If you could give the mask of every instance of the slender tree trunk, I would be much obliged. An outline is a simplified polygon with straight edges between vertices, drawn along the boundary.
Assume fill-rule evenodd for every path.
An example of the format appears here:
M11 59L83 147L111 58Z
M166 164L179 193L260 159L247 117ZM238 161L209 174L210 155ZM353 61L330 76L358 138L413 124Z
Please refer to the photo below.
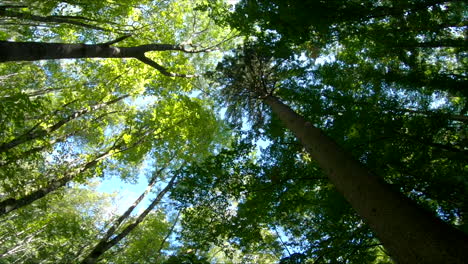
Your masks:
M110 152L113 148L99 155L92 160L81 166L79 169L71 171L67 173L60 179L54 180L49 183L44 187L38 189L18 199L12 198L7 199L0 202L0 217L9 213L15 210L30 204L35 201L42 198L48 194L64 186L69 182L76 176L95 166L100 160L104 159L112 154Z
M272 96L266 96L263 100L282 121L288 129L292 131L312 156L319 164L337 189L372 229L391 255L400 263L414 264L419 263L465 263L468 258L468 236L460 231L443 222L428 212L422 209L409 199L393 189L368 170L321 131L276 98Z
M98 244L99 245L100 244L107 243L110 237L112 237L121 225L130 215L133 211L138 205L148 194L156 183L158 178L166 167L167 166L164 166L156 172L149 182L147 188L124 213L115 221L114 221L112 225L107 231Z
M0 202L0 217L9 213L12 211L30 204L35 201L60 188L64 186L76 176L95 166L99 161L115 154L127 151L141 144L147 140L149 135L154 132L157 128L154 128L137 135L138 140L127 146L120 142L121 137L114 142L113 146L109 148L104 152L98 155L91 161L84 164L79 168L67 173L65 176L60 179L51 181L46 186L35 191L18 199L12 198L7 199ZM161 131L161 133L174 127L185 121L186 120L181 120L172 126Z
M158 263L159 258L161 257L162 251L166 243L166 242L169 238L174 232L176 226L179 220L180 215L182 211L183 210L179 210L173 223L171 227L166 235L162 240L157 250L156 261L154 262Z
M171 179L167 185L158 195L153 201L145 210L142 214L140 214L136 220L125 228L116 236L110 240L106 239L102 239L84 259L81 263L84 264L92 264L96 263L103 254L108 250L119 242L129 234L133 229L137 227L162 199L167 192L173 187L176 177L176 173Z
M135 137L139 139L126 147L122 142L120 142L121 137L114 142L113 146L106 151L98 155L91 161L84 164L79 168L67 173L65 176L60 179L51 181L46 186L35 191L18 199L13 198L9 198L0 202L0 217L9 213L12 211L30 204L35 201L60 188L64 186L76 176L95 166L99 161L115 154L127 151L141 144L149 139L148 136L155 132L158 128L153 128L142 133L138 133ZM172 126L159 131L162 133L179 125L186 120L184 118ZM174 179L170 181L173 182Z
M0 168L8 165L19 160L25 159L26 158L32 155L42 151L51 146L52 146L57 143L62 142L78 133L82 131L84 131L90 127L83 127L83 126L78 129L72 132L53 139L44 144L41 145L36 147L31 148L20 153L15 153L14 155L10 156L5 160L4 161L0 160ZM89 123L94 124L97 122L102 118L108 115L120 112L122 111L112 111L103 114L94 119Z
M4 8L0 7L0 17L7 17L26 20L38 22L50 23L59 24L69 24L81 27L86 28L104 31L112 31L95 25L87 24L78 20L85 20L92 21L83 17L63 16L39 16L31 14L24 13L7 10L3 7Z
M71 114L45 129L43 129L36 131L37 126L34 127L27 132L15 138L8 142L4 143L0 145L0 153L6 152L15 147L21 144L28 142L37 138L46 136L46 135L54 132L69 122L82 116L90 112L98 110L102 108L118 102L129 96L130 95L124 95L113 100L86 108L84 108Z

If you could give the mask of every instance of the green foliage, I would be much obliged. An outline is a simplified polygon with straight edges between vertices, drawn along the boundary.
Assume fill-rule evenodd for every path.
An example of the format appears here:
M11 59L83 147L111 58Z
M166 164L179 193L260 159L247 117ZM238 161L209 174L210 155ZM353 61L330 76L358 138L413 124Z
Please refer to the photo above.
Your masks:
M107 222L106 211L110 205L110 196L98 193L91 189L68 188L62 192L48 197L35 203L30 207L18 210L7 218L2 219L1 226L1 240L0 253L2 259L1 263L11 263L15 261L20 261L26 263L34 263L43 261L69 263L75 262L81 251L83 246L90 242L95 240L94 234L98 228Z
M107 252L103 257L103 263L160 263L165 257L164 253L158 249L167 249L169 243L166 241L162 246L163 240L170 230L171 223L166 220L163 212L160 211L149 214L139 226L128 235L124 242L120 243Z
M85 59L49 61L2 63L0 67L0 202L37 195L45 192L45 197L18 210L18 214L30 210L46 213L46 206L36 206L46 203L63 192L64 187L74 184L86 184L90 178L113 177L129 181L138 180L138 172L145 167L157 167L170 161L167 171L177 170L183 163L201 161L227 140L222 122L216 119L211 101L195 98L194 91L207 89L195 78L169 78L135 59ZM0 1L0 35L2 40L21 41L75 43L104 43L127 34L132 36L114 45L127 47L148 44L181 44L194 51L193 53L173 52L151 52L146 55L172 72L192 74L200 74L212 68L221 54L219 50L229 45L232 35L228 28L215 25L206 12L194 8L204 1L101 1L73 0L33 1L26 0L18 2ZM57 234L59 242L31 243L21 249L27 261L76 262L100 237L105 224L97 215L81 221L79 213L56 213L47 220L36 224L44 236ZM159 232L158 238L152 242L157 247L167 231L168 225L163 214L149 215L147 220L107 257L121 263L144 261L151 263L164 260L166 253L145 251L143 241L150 241L152 233ZM28 226L16 226L11 233L27 234ZM59 245L71 243L76 236L68 259L66 247L61 250ZM4 245L5 253L15 248L14 242ZM87 225L88 221L96 226L76 230L79 224ZM30 221L25 218L11 221L12 225ZM70 223L59 227L53 224ZM82 194L82 199L87 200L86 194ZM90 203L98 201L88 198Z
M0 5L17 5L22 7L0 7L0 36L1 40L79 43L104 43L128 33L132 36L114 45L126 47L155 43L182 44L201 53L151 52L146 55L172 72L204 75L196 78L169 78L135 59L92 59L6 63L0 65L0 199L20 198L48 186L56 180L70 177L70 183L39 200L0 219L0 262L35 262L76 263L99 239L114 216L109 215L109 196L75 186L96 177L119 178L130 182L138 180L138 173L146 166L157 168L170 161L167 171L178 174L176 189L171 192L171 198L183 211L176 244L172 243L176 235L167 237L174 222L166 217L172 206L152 212L141 225L103 256L102 263L390 263L391 259L373 234L328 181L313 159L260 100L267 95L275 95L331 137L385 181L453 226L467 231L468 198L467 151L466 4L462 1L353 1L243 0L234 8L223 1L163 1L24 0L20 1L1 1ZM224 50L241 41L233 38L241 32L246 42L226 54L224 60L214 69ZM212 112L225 108L227 112L227 125Z
M191 253L185 253L178 255L174 256L170 256L168 260L162 263L167 264L175 264L179 263L184 264L207 264L209 263L205 258L201 257L201 258L190 252Z
M173 197L192 207L185 212L183 239L200 250L222 246L226 242L247 254L252 251L259 252L263 245L283 256L284 263L392 263L379 241L327 181L310 156L305 153L301 145L260 102L261 97L272 93L330 136L371 170L406 195L455 227L466 230L467 179L466 162L466 45L459 42L465 29L463 10L466 4L456 1L366 1L338 1L323 3L315 1L261 1L241 1L236 11L222 21L240 30L250 42L227 55L210 77L220 89L219 101L227 107L228 117L235 127L242 127L243 119L250 118L256 125L244 135L245 140L260 139L269 144L259 157L252 158L244 151L225 152L185 171L184 180ZM277 229L279 234L267 243L261 233L265 230L273 232Z

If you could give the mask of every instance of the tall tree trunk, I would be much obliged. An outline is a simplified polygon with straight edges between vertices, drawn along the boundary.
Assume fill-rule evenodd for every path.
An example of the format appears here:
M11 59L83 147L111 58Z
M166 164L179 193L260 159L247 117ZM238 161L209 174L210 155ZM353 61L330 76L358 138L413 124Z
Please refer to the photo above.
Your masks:
M84 264L92 264L96 263L103 254L113 246L115 245L128 235L133 229L137 227L162 199L167 192L173 187L177 174L175 174L171 179L167 185L158 195L145 210L144 212L140 214L136 220L131 224L124 228L118 235L111 239L107 238L108 239L102 239L84 259L81 263Z
M460 231L443 222L428 212L422 209L409 199L393 189L368 170L321 131L280 101L275 96L266 96L263 100L289 129L293 132L312 156L319 164L337 189L372 229L388 251L398 262L411 264L420 263L465 263L468 258L468 236Z
M66 59L97 58L134 58L156 69L166 76L173 77L194 77L191 75L171 73L162 66L145 56L145 52L156 51L178 51L188 53L196 53L209 51L209 48L197 50L191 48L184 45L172 44L150 44L131 47L117 47L112 45L131 36L127 35L106 43L94 44L79 44L55 43L33 42L20 42L0 41L0 62L17 61L32 61L43 60Z

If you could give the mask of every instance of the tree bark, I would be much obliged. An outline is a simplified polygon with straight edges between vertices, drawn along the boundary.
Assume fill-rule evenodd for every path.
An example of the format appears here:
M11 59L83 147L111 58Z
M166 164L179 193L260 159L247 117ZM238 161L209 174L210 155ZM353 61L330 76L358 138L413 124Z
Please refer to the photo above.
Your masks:
M170 77L195 77L191 75L171 73L162 66L145 56L145 52L156 51L178 51L188 53L198 53L210 50L204 49L197 50L188 48L184 45L172 44L150 44L131 47L117 47L112 45L131 36L124 36L113 41L99 44L78 44L56 43L30 42L20 42L0 41L0 62L19 61L31 61L44 60L67 59L98 58L134 58L139 60L158 70L163 74Z
M66 59L95 58L136 58L140 57L145 53L151 51L184 51L184 47L180 45L162 44L151 44L132 47L117 47L109 45L109 43L97 44L78 44L56 43L28 42L20 42L0 41L0 62L13 61L32 61L43 60Z
M337 189L372 229L388 251L398 262L411 264L420 263L465 263L468 256L468 236L460 231L443 222L430 213L422 209L411 200L392 188L368 170L321 131L280 101L275 96L266 96L263 100L281 120L296 136L302 143L306 149L325 171L331 181Z

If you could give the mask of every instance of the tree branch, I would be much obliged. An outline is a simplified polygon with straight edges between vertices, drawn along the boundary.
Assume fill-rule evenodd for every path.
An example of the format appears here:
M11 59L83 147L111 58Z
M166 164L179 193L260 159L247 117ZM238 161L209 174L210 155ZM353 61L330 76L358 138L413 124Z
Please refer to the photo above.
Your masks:
M136 57L137 59L146 64L156 69L164 75L170 77L179 77L190 78L197 77L197 75L192 75L182 74L172 73L170 72L165 68L154 61L145 56L139 56L141 57Z
M161 255L162 251L164 247L164 245L172 233L174 232L175 228L180 216L182 210L179 210L173 224L166 235L161 242L161 243L157 251L157 255L158 254L156 258L157 260Z
M0 9L13 8L26 8L29 6L23 5L2 5L1 7L0 5Z
M106 31L111 31L108 29L104 28L94 25L84 23L79 21L75 21L68 19L61 18L57 16L47 16L47 17L30 14L19 12L10 11L2 10L1 9L0 16L13 18L31 21L49 23L65 24L69 24L86 28L97 30Z
M129 34L122 36L114 40L107 42L99 44L100 45L106 46L110 46L114 44L122 41L132 36L132 34Z

